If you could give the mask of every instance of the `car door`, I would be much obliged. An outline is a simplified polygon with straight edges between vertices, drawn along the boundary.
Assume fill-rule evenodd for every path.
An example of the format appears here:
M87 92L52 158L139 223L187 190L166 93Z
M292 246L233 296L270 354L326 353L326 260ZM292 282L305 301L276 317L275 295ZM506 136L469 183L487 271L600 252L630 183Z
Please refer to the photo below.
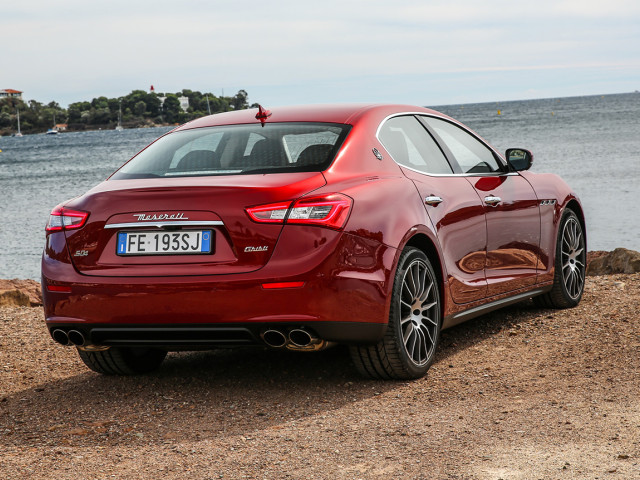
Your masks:
M484 207L487 229L487 252L485 262L485 273L488 285L487 293L489 297L511 291L534 284L536 280L536 270L540 254L540 217L538 200L534 190L527 180L516 172L510 172L505 164L493 150L470 132L451 122L433 117L425 116L420 119L427 124L436 138L443 143L443 149L453 156L462 174L476 192Z
M443 255L451 295L455 303L466 303L484 298L488 292L485 274L487 232L486 231L485 210L474 188L465 177L453 174L453 169L443 153L425 127L411 114L388 119L380 128L379 139L405 174L414 184L437 235Z

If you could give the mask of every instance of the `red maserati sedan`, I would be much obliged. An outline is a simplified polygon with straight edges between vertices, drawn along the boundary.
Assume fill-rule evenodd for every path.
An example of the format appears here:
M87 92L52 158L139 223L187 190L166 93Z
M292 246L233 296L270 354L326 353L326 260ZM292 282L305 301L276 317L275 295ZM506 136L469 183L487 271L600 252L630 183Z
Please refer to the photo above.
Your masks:
M76 347L81 359L95 372L124 375L148 372L160 366L168 351L251 345L313 352L335 343L348 344L355 367L367 377L405 380L424 376L433 361L441 330L498 308L533 297L545 307L565 308L577 305L583 294L586 250L585 221L580 201L567 184L555 175L530 173L533 155L523 148L508 149L503 156L460 122L430 109L399 105L316 105L228 112L194 120L159 138L86 194L55 207L49 218L42 264L42 285L47 328L55 342Z

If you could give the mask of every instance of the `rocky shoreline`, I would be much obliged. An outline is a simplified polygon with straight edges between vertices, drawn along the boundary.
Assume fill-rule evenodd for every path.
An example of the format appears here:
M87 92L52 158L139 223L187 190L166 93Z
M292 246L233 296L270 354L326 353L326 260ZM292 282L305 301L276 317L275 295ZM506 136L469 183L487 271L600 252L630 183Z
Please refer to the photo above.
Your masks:
M587 276L619 274L630 274L640 272L640 252L623 248L618 248L613 251L592 251L587 253ZM18 279L4 280L0 279L0 306L8 305L13 306L42 306L42 297L40 283L34 280L26 280Z

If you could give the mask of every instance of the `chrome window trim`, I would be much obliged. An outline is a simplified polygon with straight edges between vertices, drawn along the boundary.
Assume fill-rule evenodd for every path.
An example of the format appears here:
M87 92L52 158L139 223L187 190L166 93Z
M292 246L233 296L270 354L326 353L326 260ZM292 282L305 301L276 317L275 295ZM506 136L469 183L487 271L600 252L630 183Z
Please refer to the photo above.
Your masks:
M164 222L146 221L140 222L133 222L109 224L104 226L105 229L125 228L144 227L155 227L160 228L168 226L221 226L225 224L221 221L168 221Z
M423 175L438 177L474 177L497 176L510 176L519 175L519 172L498 172L476 173L460 173L442 174L428 173L403 165L396 161L392 154L386 148L379 137L379 133L384 123L392 118L400 116L415 115L426 116L449 122L454 124L470 135L484 145L498 156L506 167L508 164L504 158L497 150L470 131L461 123L449 117L442 116L431 113L425 112L406 111L392 114L384 118L378 125L375 136L378 141L385 149L389 155L397 165Z
M496 176L494 177L503 176L519 176L519 172L498 172L476 173L458 173L444 174L426 173L422 171L403 165L395 161L395 158L394 161L398 166L415 172L424 175L434 177L453 177L451 176L460 177L483 177ZM392 158L391 154L389 154Z

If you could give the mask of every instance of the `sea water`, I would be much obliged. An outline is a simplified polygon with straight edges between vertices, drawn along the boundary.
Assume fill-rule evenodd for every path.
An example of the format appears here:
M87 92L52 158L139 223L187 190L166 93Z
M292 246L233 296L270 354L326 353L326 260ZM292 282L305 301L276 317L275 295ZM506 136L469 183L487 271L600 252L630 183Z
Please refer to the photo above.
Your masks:
M433 108L460 120L501 151L511 147L521 147L533 150L535 160L531 171L557 173L571 185L583 202L587 223L588 244L589 250L610 250L620 246L640 251L640 147L640 93L459 105L437 106ZM28 278L39 279L41 254L44 243L44 227L52 208L65 200L80 195L101 181L142 148L156 138L166 132L169 128L152 128L68 133L0 138L0 191L4 206L0 221L0 278Z

